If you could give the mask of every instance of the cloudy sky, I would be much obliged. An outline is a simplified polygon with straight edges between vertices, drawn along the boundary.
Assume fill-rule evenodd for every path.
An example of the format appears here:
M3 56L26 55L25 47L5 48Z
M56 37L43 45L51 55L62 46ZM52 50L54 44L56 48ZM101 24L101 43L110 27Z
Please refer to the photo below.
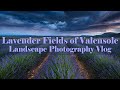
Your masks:
M118 11L0 11L0 35L28 35L47 36L72 36L89 35L97 35L109 32L120 33L120 12Z

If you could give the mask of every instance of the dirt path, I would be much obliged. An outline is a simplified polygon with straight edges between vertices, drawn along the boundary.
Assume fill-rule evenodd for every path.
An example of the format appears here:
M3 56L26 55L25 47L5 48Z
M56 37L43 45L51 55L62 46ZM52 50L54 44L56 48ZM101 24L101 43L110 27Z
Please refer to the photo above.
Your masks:
M87 70L84 64L85 63L80 62L80 61L76 55L75 54L71 54L71 58L72 57L76 58L74 59L76 62L79 68L79 70L82 76L86 78L84 79L90 79L90 75Z
M42 63L39 63L37 67L36 67L30 71L28 73L28 79L33 79L38 72L42 67L46 61L47 61L49 56L50 56L50 52L44 59Z

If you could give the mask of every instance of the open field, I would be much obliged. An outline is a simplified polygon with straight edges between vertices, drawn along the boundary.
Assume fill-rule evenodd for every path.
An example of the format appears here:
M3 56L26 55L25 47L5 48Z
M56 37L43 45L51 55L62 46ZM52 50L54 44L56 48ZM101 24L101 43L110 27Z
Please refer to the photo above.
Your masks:
M0 43L0 79L120 79L120 41L115 45L102 45L105 47L112 47L112 53L99 53L96 51L92 53L88 53L82 54L78 52L61 52L57 53L53 52L48 52L48 51L41 54L40 54L36 52L30 52L28 53L24 52L18 53L14 52L10 53L8 49L9 45L2 45L1 42L2 44L1 38ZM73 44L67 43L69 44L56 45L59 47L64 47L69 48L74 47L78 48L83 47L86 45L77 44ZM43 47L47 48L51 45L48 44L44 45L42 43L38 45L36 44L27 45L29 47ZM16 44L11 46L15 47L24 47L25 45L18 45L17 46ZM66 40L73 38L74 37L65 37ZM87 45L90 46L95 47L95 45ZM55 45L54 43L53 47Z

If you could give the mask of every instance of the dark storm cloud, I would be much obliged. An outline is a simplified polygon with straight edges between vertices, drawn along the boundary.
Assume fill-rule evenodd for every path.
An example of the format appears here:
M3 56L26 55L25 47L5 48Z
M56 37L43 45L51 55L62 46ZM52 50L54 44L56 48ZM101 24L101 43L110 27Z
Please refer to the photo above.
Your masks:
M56 24L60 25L60 22L64 22L62 23L66 22L64 21L65 15L63 11L30 11L32 12L26 11L11 11L5 12L7 11L1 11L0 14L0 23L4 25L9 24L9 25L20 26L18 25L22 26L19 24L27 24L25 25L29 24L33 24L35 25L39 23L39 24L51 26L53 24L58 25Z
M87 29L96 29L96 31L100 29L100 30L105 29L103 30L115 29L113 30L119 29L118 31L120 32L120 12L118 11L109 11L105 14L100 18L99 18L97 22L93 24L88 26Z
M52 11L8 11L10 12L5 11L1 11L0 13L5 16L10 16L14 18L22 21L26 21L34 23L37 23L43 21L52 21L50 22L60 20L64 20L64 12L60 11L62 12Z
M27 32L31 30L32 32L36 30L37 32L41 33L41 30L43 33L44 29L46 33L49 32L54 32L54 34L64 34L64 32L68 34L68 35L71 34L76 31L80 33L84 33L99 32L106 32L106 29L115 28L119 28L120 22L120 12L118 11L83 11L0 11L0 27L7 27L7 29L16 27L17 28L24 28Z
M105 16L101 18L101 22L107 22L112 21L118 19L120 19L120 11L110 11L105 15L103 15Z
M67 24L68 22L68 26L66 30L71 30L69 31L76 30L86 29L86 27L87 27L92 24L93 24L97 21L98 21L100 17L106 13L106 11L101 12L99 11L71 11L73 12L69 11L71 12L66 12L67 17L66 20Z
M0 22L3 23L3 21L7 23L8 24L22 24L26 23L30 24L28 23L32 24L31 23L35 24L38 23L46 25L53 24L57 25L57 23L62 22L66 22L66 23L69 28L65 30L69 30L68 29L73 27L74 30L75 27L82 28L83 28L90 24L94 23L98 18L100 13L101 12L83 11L16 11L12 12L14 11L2 12L1 10L0 14L1 12L0 20L1 20ZM64 27L63 25L62 27Z

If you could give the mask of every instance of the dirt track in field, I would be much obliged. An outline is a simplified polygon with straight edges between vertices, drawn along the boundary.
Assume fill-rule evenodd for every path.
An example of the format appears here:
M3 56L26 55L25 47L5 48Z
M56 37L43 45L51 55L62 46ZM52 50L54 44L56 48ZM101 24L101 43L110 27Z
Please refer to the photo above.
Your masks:
M87 70L86 70L85 66L81 61L80 63L80 59L79 61L77 57L74 53L70 53L72 54L69 54L71 58L71 61L72 59L74 63L75 61L77 68L75 68L80 70L78 71L80 74L81 78L78 79L90 79L90 76ZM43 67L43 65L45 65L47 61L48 61L51 59L49 58L53 56L50 55L54 55L50 53L44 58L43 62L38 64L38 66L37 66L30 71L28 73L28 77L27 75L28 79L38 79L40 78L36 78L36 76Z
M50 52L44 59L42 63L39 63L37 67L36 67L30 71L29 71L27 76L29 80L30 79L33 79L38 72L42 67L46 61L47 61L49 56L50 56Z

